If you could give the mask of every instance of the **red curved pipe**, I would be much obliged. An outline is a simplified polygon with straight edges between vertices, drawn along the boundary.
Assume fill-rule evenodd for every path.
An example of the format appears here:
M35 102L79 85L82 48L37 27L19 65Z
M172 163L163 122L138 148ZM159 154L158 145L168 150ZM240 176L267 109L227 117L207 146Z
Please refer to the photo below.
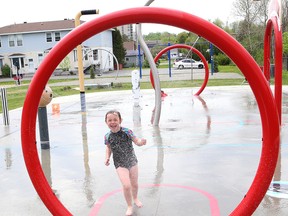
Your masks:
M275 51L274 49L275 63L275 73L274 75L275 79L274 94L275 100L277 107L279 118L280 125L281 125L282 119L282 66L282 34L282 30L283 29L279 28L278 21L277 17L273 17L268 20L266 27L264 38L264 73L266 77L267 80L270 81L270 60L271 56L270 55L271 51L270 46L271 48L272 31L272 27L274 31L274 43Z
M183 44L176 44L167 47L163 49L158 53L154 59L155 64L163 54L172 49L177 48L183 48L191 50L199 56L202 61L204 65L205 71L205 76L204 81L200 89L195 93L195 97L196 96L200 95L206 86L209 78L209 67L207 62L205 58L200 51L191 46ZM150 81L154 89L155 89L154 84L154 79L151 69L150 72Z
M185 12L170 9L149 7L139 7L118 11L98 17L77 27L59 41L44 59L38 69L30 83L24 103L22 112L21 127L22 150L29 176L38 194L46 206L53 215L62 215L60 216L72 215L57 198L53 193L46 179L41 167L37 152L36 135L35 129L38 106L42 92L50 77L57 66L75 47L94 35L106 30L114 27L132 23L155 23L169 25L184 29L194 33L206 39L222 50L238 67L243 73L248 81L257 101L261 117L263 137L263 142L260 160L256 174L252 183L248 191L243 199L230 215L251 215L258 206L265 195L272 179L276 165L279 150L280 134L279 120L274 98L265 77L257 64L250 54L230 35L215 25L203 19Z

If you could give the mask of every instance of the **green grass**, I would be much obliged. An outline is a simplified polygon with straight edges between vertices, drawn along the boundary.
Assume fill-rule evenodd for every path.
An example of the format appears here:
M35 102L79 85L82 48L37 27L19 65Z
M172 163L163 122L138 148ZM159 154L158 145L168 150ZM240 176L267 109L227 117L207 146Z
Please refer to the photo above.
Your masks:
M235 73L242 74L238 67L234 65L227 65L223 66L219 65L218 68L219 71L224 73L227 72L231 72Z

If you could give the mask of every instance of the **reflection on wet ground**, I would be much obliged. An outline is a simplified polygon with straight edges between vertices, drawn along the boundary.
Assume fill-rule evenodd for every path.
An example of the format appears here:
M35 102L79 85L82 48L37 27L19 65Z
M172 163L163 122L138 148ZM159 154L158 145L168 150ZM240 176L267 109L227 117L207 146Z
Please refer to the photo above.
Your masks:
M134 147L139 161L139 181L140 187L139 194L144 204L143 208L135 210L135 216L159 215L229 215L240 202L249 188L254 177L260 159L262 138L261 122L256 101L248 85L237 87L208 87L198 98L192 95L198 90L188 89L163 89L169 95L162 100L162 110L159 127L154 127L150 124L154 107L154 94L152 90L141 90L142 98L138 101L133 101L132 91L94 93L86 95L87 113L80 113L79 95L56 98L47 106L50 142L50 150L42 150L38 145L38 152L44 173L55 194L69 211L74 215L90 215L107 216L124 215L126 207L120 184L113 166L106 167L104 163L105 151L103 138L108 129L104 121L104 114L111 109L119 109L123 118L123 126L130 128L139 136L147 138L147 145L142 147ZM0 125L0 170L0 209L1 215L19 215L23 216L42 215L51 215L37 195L29 179L23 159L20 136L21 109L10 111L10 126ZM254 215L288 215L288 206L287 143L288 139L286 131L288 119L288 89L284 89L281 149L275 174L269 190ZM60 113L52 115L51 103L60 104ZM39 140L39 130L35 131Z

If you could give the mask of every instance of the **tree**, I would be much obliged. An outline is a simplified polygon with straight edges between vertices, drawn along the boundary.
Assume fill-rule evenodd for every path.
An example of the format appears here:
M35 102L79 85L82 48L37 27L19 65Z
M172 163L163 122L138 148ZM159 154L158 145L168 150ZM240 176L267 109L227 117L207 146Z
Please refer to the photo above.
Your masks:
M125 59L126 51L124 47L122 37L119 30L116 27L112 33L113 48L113 52L118 61L119 64L123 64L125 63Z
M129 38L126 34L123 34L122 37L123 42L127 42L131 41Z
M155 33L149 33L148 35L144 35L143 37L145 41L155 41L153 40L157 41L155 40L161 40L161 33L159 32Z
M11 67L10 69L9 65L5 64L6 65L3 65L1 69L2 73L2 76L5 77L9 77L11 73Z
M150 49L150 51L153 57L155 57L161 50L165 48L165 46L157 45L155 46L154 47ZM165 55L164 53L163 56Z
M71 67L69 58L67 55L61 62L59 65L60 68L64 71L69 71Z
M161 42L162 44L166 44L171 43L169 44L174 44L176 43L176 39L177 35L173 33L165 32L164 31L161 35Z
M177 43L182 44L184 44L186 40L188 37L188 32L182 31L184 32L179 33L177 36Z
M224 25L223 21L218 18L214 20L213 23L214 24L219 27L223 29L224 27Z
M198 39L198 35L195 34L191 32L190 31L187 35L187 37L185 41L185 44L193 45L197 40Z
M282 26L283 32L287 32L288 30L288 0L282 0Z
M243 20L246 20L249 24L254 23L259 23L265 24L266 21L268 16L266 8L267 10L268 1L270 0L252 1L254 0L236 0L233 4L233 10L234 16L235 16Z
M238 25L233 24L233 28L235 31L235 36L237 40L241 43L254 58L262 56L258 53L263 49L263 44L265 28L267 17L268 17L267 12L267 8L268 0L255 1L249 0L236 0L233 4L234 8L233 9L234 15L242 19L238 23ZM264 59L256 59L256 61L261 61Z
M288 56L288 32L284 32L283 35L283 52L284 56Z

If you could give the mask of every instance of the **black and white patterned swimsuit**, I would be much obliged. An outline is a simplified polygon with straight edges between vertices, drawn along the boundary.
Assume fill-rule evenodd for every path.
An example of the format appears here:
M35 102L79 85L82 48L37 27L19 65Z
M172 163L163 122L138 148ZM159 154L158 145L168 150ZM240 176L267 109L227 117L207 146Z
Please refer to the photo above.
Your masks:
M105 138L105 145L110 144L111 149L113 156L114 165L116 169L119 167L123 167L129 169L137 164L137 158L135 154L132 142L132 138L135 136L132 130L131 130L127 128L121 127L119 131L115 133L111 132L111 131L105 135L104 140Z

